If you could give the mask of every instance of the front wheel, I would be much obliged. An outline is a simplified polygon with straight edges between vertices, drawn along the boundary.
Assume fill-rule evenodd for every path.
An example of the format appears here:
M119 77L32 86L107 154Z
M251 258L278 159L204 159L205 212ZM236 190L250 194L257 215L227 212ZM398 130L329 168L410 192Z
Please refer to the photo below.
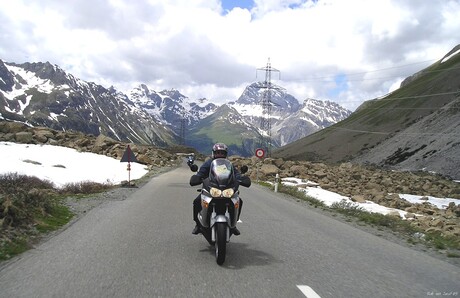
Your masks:
M218 265L222 265L224 263L226 255L226 245L227 241L226 237L227 233L227 224L225 223L217 223L216 226L216 238L215 247L216 261Z

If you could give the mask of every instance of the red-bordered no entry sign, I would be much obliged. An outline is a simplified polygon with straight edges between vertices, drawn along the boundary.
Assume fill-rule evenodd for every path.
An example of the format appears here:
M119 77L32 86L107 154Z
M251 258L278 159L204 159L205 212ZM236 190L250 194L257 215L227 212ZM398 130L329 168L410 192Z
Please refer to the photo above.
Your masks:
M259 148L257 150L256 148L255 155L255 156L259 158L263 158L265 154L265 151L263 149Z

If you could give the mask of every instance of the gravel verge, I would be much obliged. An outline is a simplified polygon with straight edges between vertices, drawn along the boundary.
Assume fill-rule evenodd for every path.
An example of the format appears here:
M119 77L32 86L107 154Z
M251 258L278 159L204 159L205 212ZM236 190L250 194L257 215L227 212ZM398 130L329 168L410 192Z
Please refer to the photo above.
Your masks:
M412 236L406 235L393 231L389 228L378 226L374 226L361 222L355 218L336 212L331 209L312 206L306 201L295 198L286 194L280 193L280 198L294 201L304 208L312 209L316 212L352 226L358 229L405 247L409 248L415 251L425 253L427 255L454 265L460 267L460 257L448 257L448 250L440 250L435 248L429 247L422 243L410 243L409 240ZM449 251L459 255L460 255L460 250Z

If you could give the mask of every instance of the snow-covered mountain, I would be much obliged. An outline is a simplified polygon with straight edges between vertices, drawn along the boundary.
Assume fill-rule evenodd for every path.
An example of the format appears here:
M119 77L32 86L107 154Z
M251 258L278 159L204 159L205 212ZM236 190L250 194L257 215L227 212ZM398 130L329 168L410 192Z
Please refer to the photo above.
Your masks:
M138 107L124 94L117 91L112 87L108 89L94 83L81 80L67 73L57 66L49 63L27 63L21 64L5 63L0 59L0 119L22 122L32 126L43 126L59 130L74 130L93 135L104 134L117 140L136 143L164 146L173 143L176 137L172 131L166 129L144 110Z
M218 106L206 99L193 100L183 95L177 90L165 90L158 92L149 89L144 83L129 91L129 97L135 105L146 111L161 123L172 128L177 133L179 132L181 125L183 119L187 127L191 127L201 120L213 113Z
M236 102L231 102L218 106L206 99L194 100L187 97L176 90L166 90L157 92L144 85L140 85L129 92L129 98L137 106L145 110L160 122L169 127L179 135L185 133L185 143L205 153L216 142L227 142L235 154L246 155L251 155L257 147L262 145L261 140L269 135L261 124L268 117L263 108L264 102L270 105L271 142L274 147L282 146L342 120L346 118L351 112L332 102L325 102L312 99L305 100L302 104L295 98L280 87L271 84L268 92L264 82L259 82L248 85Z
M287 144L346 118L351 113L336 104L309 99L300 104L298 100L277 85L267 86L261 82L250 84L236 101L220 105L216 105L217 100L201 99L191 99L175 89L156 91L144 84L140 84L125 95L112 87L108 89L94 83L81 80L67 73L57 66L49 63L26 63L22 64L6 63L0 60L0 119L22 122L32 126L44 126L59 130L74 130L93 135L105 134L117 140L137 143L163 146L176 144L185 140L185 144L207 153L213 142L227 142L235 154L252 155L262 139L269 134L261 124L267 117L263 107L270 106L271 143L274 148Z
M271 86L269 96L263 83L258 82L248 86L238 100L230 105L236 109L245 119L255 127L261 127L261 122L268 117L264 112L263 103L270 103L270 113L271 135L274 146L278 147L283 146L342 120L350 115L351 111L345 109L339 105L333 102L310 99L305 100L302 104L295 98L284 91L281 87L274 85ZM268 134L264 131L261 131L262 134Z
M299 110L294 113L283 118L272 126L273 135L277 136L277 141L280 147L293 142L304 137L322 129L332 125L348 117L352 113L334 102L326 101L321 101L313 99L306 99L303 103Z

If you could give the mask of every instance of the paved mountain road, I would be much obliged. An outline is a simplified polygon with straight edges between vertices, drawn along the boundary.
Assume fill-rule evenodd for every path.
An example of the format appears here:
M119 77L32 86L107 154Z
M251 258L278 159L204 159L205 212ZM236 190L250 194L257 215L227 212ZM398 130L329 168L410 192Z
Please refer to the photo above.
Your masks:
M310 292L302 292L298 286L309 286L321 297L428 297L440 294L460 295L460 268L357 229L316 212L301 204L256 185L241 190L244 201L240 236L233 237L227 247L228 254L223 267L216 264L213 250L201 235L192 235L192 202L198 193L188 183L191 172L184 166L153 178L141 188L132 190L132 194L125 200L107 202L95 208L62 232L0 268L0 297L269 297L316 297Z

